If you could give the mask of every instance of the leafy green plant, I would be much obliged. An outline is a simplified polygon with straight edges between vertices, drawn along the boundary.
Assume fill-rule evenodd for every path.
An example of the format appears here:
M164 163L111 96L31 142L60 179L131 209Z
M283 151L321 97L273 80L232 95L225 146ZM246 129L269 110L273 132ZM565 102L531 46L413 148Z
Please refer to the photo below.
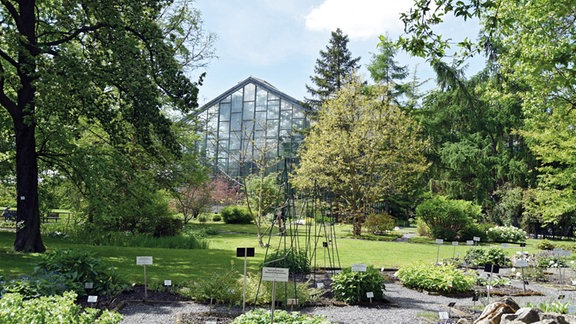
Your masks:
M430 264L418 263L407 267L403 267L396 272L396 276L401 280L404 286L414 289L420 289L435 292L447 293L462 292L467 292L471 291L476 283L477 275L472 273L464 272L451 265L431 266Z
M113 268L106 265L98 258L89 252L85 251L77 251L66 249L68 250L57 250L44 254L38 264L34 274L41 275L55 273L60 275L75 283L78 283L80 286L71 287L80 295L86 295L84 288L84 283L89 282L93 282L93 292L101 296L108 296L113 295L123 290L128 285L115 272Z
M483 266L487 264L492 264L502 266L502 267L511 265L510 259L506 257L506 255L503 249L499 247L490 247L488 248L476 247L466 251L466 254L464 258L464 262L470 265L475 266Z
M536 256L536 260L538 267L543 268L552 268L567 267L568 265L565 258L558 255L552 251L545 250L539 252Z
M526 241L526 232L523 230L513 226L497 226L487 229L487 236L489 241L502 243L509 242L511 243L524 242Z
M371 214L367 216L364 225L365 229L370 233L375 234L382 234L393 229L395 223L394 218L390 215L386 213L382 213L380 214Z
M226 224L248 224L252 223L253 218L247 208L239 206L228 206L223 208L220 214Z
M527 303L527 307L536 308L540 309L541 310L546 313L568 314L568 309L571 304L572 303L568 302L563 303L559 301L549 301L545 302L541 302L537 304Z
M113 324L120 323L122 317L120 314L106 310L102 312L96 309L90 308L81 309L83 308L75 303L77 295L72 292L67 292L60 296L56 295L50 296L44 296L37 298L26 300L21 294L5 294L0 300L0 323L5 324L36 323L61 323L90 324L94 323L101 324Z
M310 261L306 252L304 251L299 251L292 249L281 250L277 250L269 254L264 261L263 266L270 267L276 267L289 268L289 272L292 274L310 273Z
M213 222L220 222L222 219L223 218L219 215L217 214L213 216L212 219Z
M309 282L276 282L276 292L275 301L282 301L286 306L287 302L287 299L297 299L299 305L304 305L314 303L318 301L322 293L321 289L311 288ZM246 298L247 302L257 305L269 305L272 300L272 282L265 281L261 281L259 276L252 275L249 273L246 278L247 282L247 291Z
M276 310L274 313L274 322L278 323L293 324L330 324L330 322L321 316L314 316L304 315L297 312L289 312L282 310ZM259 309L255 309L241 315L234 320L231 324L264 324L271 323L272 319L272 315L269 310Z
M208 300L211 304L216 303L228 305L239 305L242 301L242 285L238 280L239 274L236 270L232 270L222 273L215 272L211 276L200 281L196 281L191 284L188 289L180 289L179 293L183 295L197 300L203 302ZM185 288L188 285L184 285Z
M551 241L547 239L543 239L537 243L536 247L541 250L554 250L555 247L556 249L556 245Z
M367 296L367 292L372 292L375 300L382 299L384 294L383 291L385 288L385 282L384 278L377 269L375 269L370 265L365 272L357 272L353 271L349 268L344 269L341 273L333 276L332 289L335 299L341 301L351 304L355 304L360 302L370 300Z
M435 196L422 202L416 209L416 216L428 226L431 234L434 238L439 238L447 240L464 239L469 239L462 236L462 231L474 225L481 214L481 207L471 202L462 200L453 200L443 196Z

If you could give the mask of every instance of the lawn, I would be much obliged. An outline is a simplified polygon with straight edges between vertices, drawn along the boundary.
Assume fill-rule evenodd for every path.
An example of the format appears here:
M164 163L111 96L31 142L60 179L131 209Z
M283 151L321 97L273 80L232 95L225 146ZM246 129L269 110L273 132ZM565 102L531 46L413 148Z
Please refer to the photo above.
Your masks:
M162 282L166 279L170 279L175 283L193 280L200 280L214 273L228 270L232 268L242 272L243 259L235 256L237 247L256 247L256 257L248 259L248 271L257 272L266 252L265 248L259 248L254 225L213 224L197 226L211 226L219 234L208 236L210 249L198 250L95 246L68 243L64 240L44 236L44 241L48 250L61 249L79 249L91 251L116 268L118 272L131 282L143 283L143 267L136 265L136 256L152 256L155 264L147 267L147 274L150 282ZM334 240L330 246L337 246L337 250L322 247L323 237L318 238L318 245L313 263L318 267L330 266L330 257L336 266L348 267L356 263L363 263L377 267L396 268L419 261L431 263L436 262L437 252L440 260L464 254L471 247L461 244L455 247L448 243L439 247L435 244L372 241L349 238L350 227L346 225L337 225L332 229L326 230L335 233ZM33 270L35 262L40 258L40 254L25 254L12 252L14 233L8 232L0 232L0 275L9 276L16 276L29 273ZM265 243L270 242L270 247L290 246L290 237L274 235L263 238ZM304 248L306 242L305 230L300 230L298 240L294 244ZM521 250L518 245L510 244L506 254L511 255ZM526 251L535 252L536 241L528 240ZM310 231L324 233L323 228Z

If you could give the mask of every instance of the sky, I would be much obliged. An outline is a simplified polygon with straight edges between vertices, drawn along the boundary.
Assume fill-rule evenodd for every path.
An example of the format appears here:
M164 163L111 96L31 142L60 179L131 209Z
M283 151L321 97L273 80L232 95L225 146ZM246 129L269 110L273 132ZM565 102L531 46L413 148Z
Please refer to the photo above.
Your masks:
M366 67L373 53L377 53L377 46L380 35L387 35L395 40L403 31L403 23L399 20L400 13L408 11L412 4L411 0L228 0L196 0L194 6L200 10L206 31L216 34L215 50L217 58L213 59L206 68L207 74L199 94L199 102L201 106L250 76L265 80L283 92L301 101L309 95L306 91L305 84L311 85L310 76L314 75L314 67L320 51L325 49L331 36L331 32L339 28L349 37L348 47L354 58L360 56L361 72L366 79L370 79ZM433 78L433 74L425 61L399 53L396 59L400 65L408 65L411 72L415 70L421 80ZM440 30L454 39L460 39L467 35L475 36L479 28L474 24L449 22Z

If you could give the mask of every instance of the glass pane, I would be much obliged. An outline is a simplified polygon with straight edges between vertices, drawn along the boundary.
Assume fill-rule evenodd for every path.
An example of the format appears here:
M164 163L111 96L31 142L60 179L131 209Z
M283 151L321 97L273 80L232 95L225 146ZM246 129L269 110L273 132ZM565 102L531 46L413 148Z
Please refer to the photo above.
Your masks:
M262 112L256 112L256 116L255 121L256 129L261 130L263 130L266 126L266 112L264 111Z
M281 110L284 112L285 111L289 111L291 114L292 110L292 106L294 106L287 101L286 100L282 100L281 106Z
M226 103L221 103L220 106L220 118L221 122L222 120L226 121L229 120L230 116L230 104Z
M241 144L241 133L239 132L232 132L230 138L229 150L231 151L234 150L240 150Z
M225 97L222 101L221 99L221 103L227 103L231 102L231 96L229 96Z
M232 108L232 112L241 112L242 110L242 106L243 98L242 91L241 89L237 91L232 95L232 104L231 102Z
M208 108L208 110L207 110L209 114L218 114L219 106L220 105L216 104Z
M254 100L249 102L245 102L244 105L243 119L246 120L250 120L254 118L255 104Z
M268 92L264 90L261 88L257 88L257 94L256 99L257 107L265 107L266 105L267 98Z
M304 115L304 110L302 109L296 108L295 106L293 116L295 118L302 118L306 117Z
M229 122L220 122L219 125L219 135L220 139L225 138L227 138L229 135Z
M256 88L254 84L250 83L251 84L247 84L244 88L244 101L251 101L255 100L255 94Z
M291 113L286 111L282 111L281 114L280 125L281 129L292 129L292 125L291 124L292 120L291 117Z
M254 121L244 121L243 126L244 127L243 132L244 137L249 136L253 133L254 129Z
M228 139L220 139L218 142L218 153L219 157L226 156L227 156L228 147L229 141Z
M276 138L278 135L278 121L276 120L269 120L267 123L266 132L267 130L267 137L270 138Z
M278 119L279 117L279 106L280 102L278 101L269 101L268 106L268 119Z
M231 131L240 131L242 128L242 114L240 113L232 113L231 118L230 127Z

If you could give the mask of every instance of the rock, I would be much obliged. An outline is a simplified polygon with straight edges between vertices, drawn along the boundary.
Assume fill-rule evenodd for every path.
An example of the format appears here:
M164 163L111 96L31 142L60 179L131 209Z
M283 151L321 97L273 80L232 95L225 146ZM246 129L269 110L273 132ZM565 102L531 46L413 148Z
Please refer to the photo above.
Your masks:
M532 308L521 308L514 314L517 315L517 321L524 323L534 323L540 321L540 316L542 312L538 309Z
M469 324L469 321L468 320L464 318L460 318L456 323L457 324Z
M502 299L487 306L484 310L480 316L473 324L500 324L501 318L504 314L513 314L520 308L516 302L512 299L508 297Z
M573 323L575 322L566 320L565 315L562 315L554 313L543 313L545 314L541 314L540 318L541 322L545 323L554 324L568 324Z

